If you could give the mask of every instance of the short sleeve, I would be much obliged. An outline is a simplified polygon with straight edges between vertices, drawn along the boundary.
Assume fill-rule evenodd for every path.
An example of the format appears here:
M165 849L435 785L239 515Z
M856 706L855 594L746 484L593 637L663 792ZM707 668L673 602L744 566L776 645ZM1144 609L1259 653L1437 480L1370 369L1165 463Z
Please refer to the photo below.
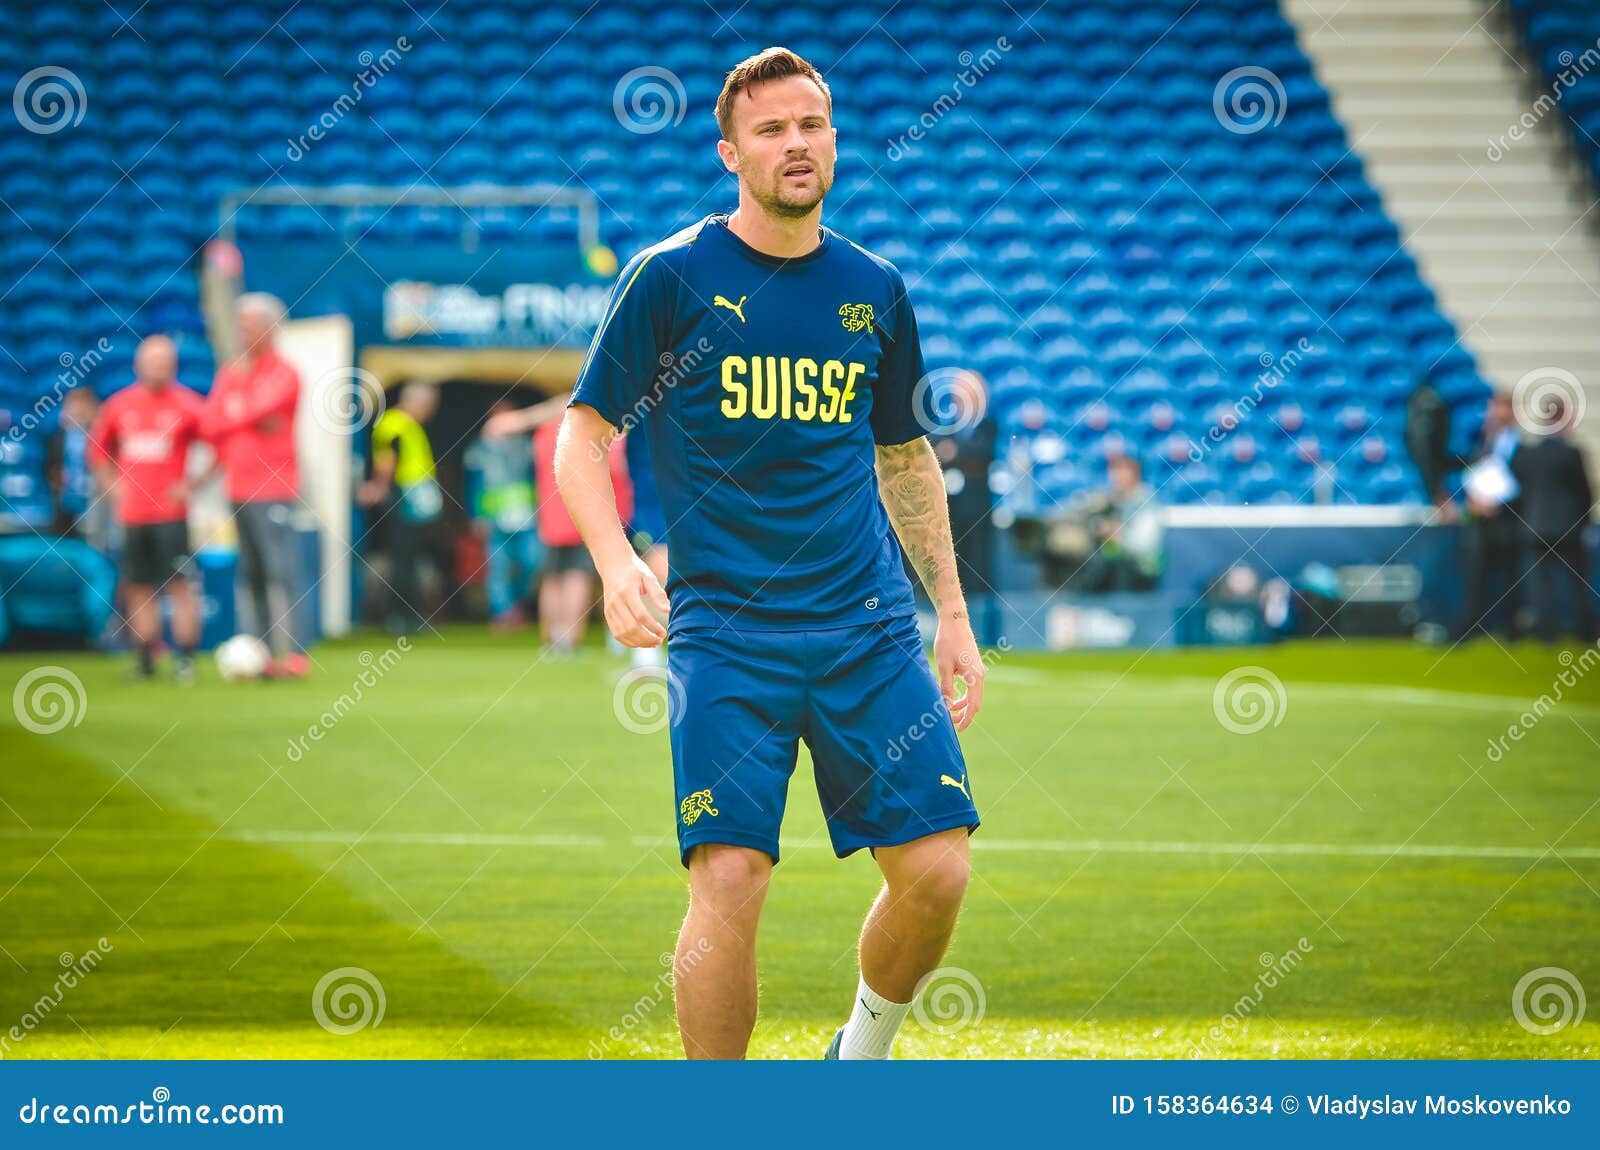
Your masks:
M400 428L397 418L389 411L385 411L374 424L372 435L372 456L375 463L392 457L398 450L400 434Z
M896 270L893 277L894 301L891 310L891 324L885 332L885 346L880 363L870 419L875 442L884 446L903 444L925 435L927 428L919 421L916 406L916 387L926 373L915 314L902 277Z
M660 370L659 355L667 339L666 322L670 277L659 253L650 249L631 260L619 274L602 320L581 367L569 404L580 403L590 406L614 426L627 430L624 420L646 394Z

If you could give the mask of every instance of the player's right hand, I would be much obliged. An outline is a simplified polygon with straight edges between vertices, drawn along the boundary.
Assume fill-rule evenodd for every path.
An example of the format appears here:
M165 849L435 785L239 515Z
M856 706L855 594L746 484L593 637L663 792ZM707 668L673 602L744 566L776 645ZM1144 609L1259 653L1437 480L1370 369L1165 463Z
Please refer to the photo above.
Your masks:
M666 638L665 622L669 612L669 601L659 581L642 558L634 555L630 564L612 573L602 573L604 613L611 633L624 646L638 648L659 646Z

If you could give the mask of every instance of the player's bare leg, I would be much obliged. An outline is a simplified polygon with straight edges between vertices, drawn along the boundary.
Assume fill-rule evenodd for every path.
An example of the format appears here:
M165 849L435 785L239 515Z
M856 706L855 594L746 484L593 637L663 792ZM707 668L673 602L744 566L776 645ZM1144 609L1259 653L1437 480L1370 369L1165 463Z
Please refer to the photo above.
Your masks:
M859 944L861 980L852 1016L837 1042L839 1058L886 1058L895 1033L909 1008L920 980L939 965L951 940L970 873L968 830L957 828L930 835L899 847L879 848L874 854L886 881L865 920Z
M691 903L678 940L674 970L676 1010L686 1056L691 1059L737 1059L744 1058L757 1013L756 933L773 864L766 852L732 845L702 843L692 849L689 862Z

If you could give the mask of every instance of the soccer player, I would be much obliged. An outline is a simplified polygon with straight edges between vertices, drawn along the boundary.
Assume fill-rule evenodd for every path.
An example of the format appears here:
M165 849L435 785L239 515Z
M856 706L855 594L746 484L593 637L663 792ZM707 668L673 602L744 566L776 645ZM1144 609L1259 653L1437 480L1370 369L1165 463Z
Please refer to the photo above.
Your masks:
M99 485L114 506L125 533L121 563L128 622L138 644L136 678L154 677L154 652L162 631L157 597L168 594L173 608L173 631L178 650L174 672L180 682L193 681L193 654L200 632L198 604L190 580L187 504L194 488L185 475L189 447L201 438L202 405L200 395L176 382L177 350L167 336L150 336L135 349L135 383L114 394L103 404L90 434L88 457Z
M218 372L205 405L205 436L213 442L226 475L227 494L233 508L238 539L238 599L249 630L267 643L274 656L267 673L276 677L299 677L309 673L310 665L293 622L300 584L299 541L291 520L299 484L294 424L301 388L299 373L274 347L276 332L287 312L281 301L268 293L247 293L237 300L235 312L241 355Z
M755 939L799 742L808 743L833 848L840 858L868 847L886 880L860 932L859 981L851 1014L825 1057L885 1058L922 977L936 968L951 938L969 874L968 835L979 823L957 734L978 714L984 670L957 576L941 470L917 420L912 396L924 369L912 306L897 268L819 224L837 158L830 93L818 70L788 49L769 48L731 70L716 105L722 163L739 178L738 210L710 216L638 254L622 271L577 382L557 457L560 487L602 576L606 619L617 639L631 646L655 646L670 636L668 659L678 841L691 886L675 981L679 1024L689 1057L742 1058L757 1014ZM672 544L667 590L629 544L615 511L604 461L607 441L641 414ZM902 554L910 557L937 611L936 680L923 653Z

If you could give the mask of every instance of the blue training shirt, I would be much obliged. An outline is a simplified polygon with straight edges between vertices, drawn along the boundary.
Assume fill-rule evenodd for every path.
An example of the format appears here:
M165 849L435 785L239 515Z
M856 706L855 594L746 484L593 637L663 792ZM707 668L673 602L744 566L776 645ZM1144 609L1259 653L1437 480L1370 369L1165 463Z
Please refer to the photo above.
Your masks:
M873 449L921 437L912 394L925 371L914 313L900 272L892 264L822 226L817 249L787 260L759 252L730 232L727 214L713 214L638 254L623 268L571 396L623 430L646 434L669 536L670 632L707 626L747 630L828 629L915 614L900 547L878 493Z

